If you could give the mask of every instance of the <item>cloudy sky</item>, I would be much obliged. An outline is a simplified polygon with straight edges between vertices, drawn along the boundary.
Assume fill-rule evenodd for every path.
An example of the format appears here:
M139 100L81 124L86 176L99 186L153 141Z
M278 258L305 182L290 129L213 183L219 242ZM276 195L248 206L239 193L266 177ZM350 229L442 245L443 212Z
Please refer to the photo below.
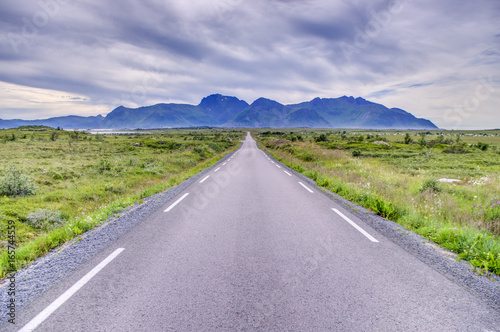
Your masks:
M215 93L236 96L250 103L259 97L266 97L287 104L310 100L315 97L336 98L344 95L360 97L391 107L398 107L430 120L441 128L470 129L500 128L500 1L496 0L349 0L45 0L1 0L0 5L0 119L34 119L73 114L87 116L108 113L119 105L134 107L165 102L199 103L203 97Z

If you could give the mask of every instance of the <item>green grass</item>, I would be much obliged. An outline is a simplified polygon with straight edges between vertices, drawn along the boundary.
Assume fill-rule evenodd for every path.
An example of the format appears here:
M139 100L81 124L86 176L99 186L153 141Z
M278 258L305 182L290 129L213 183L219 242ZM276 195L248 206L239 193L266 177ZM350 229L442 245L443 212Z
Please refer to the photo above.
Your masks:
M10 168L15 167L35 185L34 195L14 196L0 195L0 241L8 241L8 221L15 221L15 236L16 251L15 268L19 269L68 241L98 225L124 208L140 201L144 198L176 185L214 163L238 146L243 133L239 131L221 130L174 130L154 131L150 134L116 135L94 135L34 127L0 131L0 157L3 162L0 166L0 179L5 179ZM62 225L53 225L45 221L40 228L28 223L28 216L44 216L47 210L62 221ZM6 248L2 247L0 254L0 269L4 278L9 264Z
M421 135L417 132L405 131L347 131L293 129L285 131L255 131L261 146L290 167L315 180L317 184L382 216L392 220L438 244L458 254L460 259L468 260L478 271L500 273L500 154L500 131L461 132L443 131L426 132ZM443 178L460 180L460 183L445 183L436 181ZM409 134L413 143L405 144L405 135ZM486 150L480 142L488 144ZM420 143L423 137L426 143Z

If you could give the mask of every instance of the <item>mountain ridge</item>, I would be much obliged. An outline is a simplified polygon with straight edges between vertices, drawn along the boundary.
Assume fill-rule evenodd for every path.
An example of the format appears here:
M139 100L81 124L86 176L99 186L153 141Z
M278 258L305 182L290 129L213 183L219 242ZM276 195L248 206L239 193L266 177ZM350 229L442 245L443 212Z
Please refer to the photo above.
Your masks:
M399 108L388 108L383 105L371 102L360 97L356 98L344 96L337 98L315 98L310 101L286 105L280 103L274 100L262 97L250 104L235 97L213 94L202 99L198 105L184 104L164 103L136 108L129 108L122 106L118 106L104 117L100 115L91 117L71 116L58 117L39 120L0 120L0 128L12 128L23 125L44 125L69 129L140 129L191 127L207 126L216 127L245 127L252 128L273 127L277 128L298 127L324 128L367 129L439 129L431 121L417 117Z

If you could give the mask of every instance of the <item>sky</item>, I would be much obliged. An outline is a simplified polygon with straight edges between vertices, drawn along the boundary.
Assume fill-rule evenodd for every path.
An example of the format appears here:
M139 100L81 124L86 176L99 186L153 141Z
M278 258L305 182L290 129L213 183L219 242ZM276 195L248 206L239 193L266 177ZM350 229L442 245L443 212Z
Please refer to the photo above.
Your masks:
M84 0L2 0L0 4L0 119L37 119L68 115L105 115L118 106L135 107L171 102L197 104L206 96L216 93L237 97L251 103L259 97L267 97L285 105L320 98L337 98L344 95L364 98L391 108L396 107L432 121L441 129L500 129L500 1L496 0L349 0Z

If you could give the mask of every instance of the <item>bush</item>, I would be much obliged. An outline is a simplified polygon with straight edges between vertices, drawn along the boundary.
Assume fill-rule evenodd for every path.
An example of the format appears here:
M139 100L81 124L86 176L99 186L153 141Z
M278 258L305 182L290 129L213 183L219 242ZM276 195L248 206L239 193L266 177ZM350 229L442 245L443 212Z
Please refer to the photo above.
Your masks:
M109 160L105 159L101 159L96 166L97 170L101 173L105 172L103 171L107 171L111 170L112 166Z
M41 209L29 214L26 219L28 224L33 227L38 229L49 230L55 227L62 225L65 221L61 213L57 211L53 211L46 209Z
M296 157L305 162L311 162L315 160L315 157L309 152L307 151L303 153L296 155L298 156Z
M483 151L487 151L489 147L489 145L490 144L479 142L474 146Z
M6 174L0 182L0 195L13 196L19 196L34 195L37 188L36 188L35 184L14 165L10 165L7 169Z
M319 135L320 136L315 139L317 143L318 142L327 142L328 140L326 134L323 133Z
M361 154L361 151L360 151L354 150L356 151L352 151L352 155L353 157L357 157L361 156L362 152Z
M426 181L425 181L420 190L420 192L431 191L435 193L437 193L441 191L441 189L439 186L438 181L434 180L435 179L431 179Z
M208 158L213 154L205 147L207 146L197 146L192 150L195 152L202 158L204 159Z

